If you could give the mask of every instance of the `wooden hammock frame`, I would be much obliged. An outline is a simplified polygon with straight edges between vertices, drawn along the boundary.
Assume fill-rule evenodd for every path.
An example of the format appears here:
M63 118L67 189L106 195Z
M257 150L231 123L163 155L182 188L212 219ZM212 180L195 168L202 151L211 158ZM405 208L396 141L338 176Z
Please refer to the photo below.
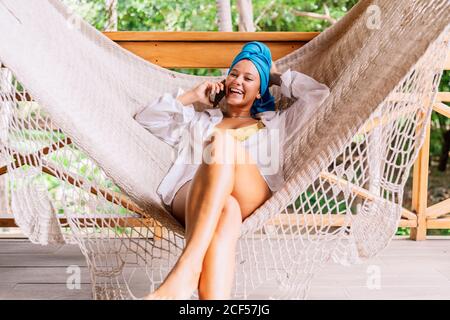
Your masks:
M104 34L124 48L145 59L166 68L228 68L232 60L246 42L251 41L261 41L268 45L271 50L274 61L301 47L318 35L318 32L139 32L105 32ZM430 126L430 119L424 119L423 123L426 127L426 137L414 166L413 177L413 188L412 211L403 208L399 227L411 227L411 239L418 240L425 240L427 229L450 228L450 198L427 208L427 196L429 160ZM59 142L45 147L30 155L23 155L14 150L7 150L13 157L14 167L36 164L34 160L73 143L68 137L64 142ZM101 194L107 201L124 207L140 216L144 215L143 210L124 195L106 189L90 186L89 191L95 195ZM367 190L326 172L322 172L321 178L333 183L346 187L359 197L370 200L378 197ZM84 187L85 181L79 177L46 164L42 171L77 187ZM300 221L309 225L314 220L309 215L287 214L280 214L270 223L281 224ZM439 92L433 110L450 118L450 107L443 102L450 102L450 92ZM130 218L119 218L128 220L123 225L132 226L162 226L154 221L149 222L137 217ZM16 227L10 213L0 216L0 227ZM324 223L330 223L334 226L341 226L346 218L340 214L323 220ZM381 117L367 126L363 127L359 133L369 132L377 123L388 121ZM20 100L32 101L32 97L27 94L23 95L18 94L15 98ZM6 174L8 165L0 167L0 175ZM450 70L450 54L444 69ZM159 236L160 232L155 230L155 235ZM203 59L196 59L199 55Z

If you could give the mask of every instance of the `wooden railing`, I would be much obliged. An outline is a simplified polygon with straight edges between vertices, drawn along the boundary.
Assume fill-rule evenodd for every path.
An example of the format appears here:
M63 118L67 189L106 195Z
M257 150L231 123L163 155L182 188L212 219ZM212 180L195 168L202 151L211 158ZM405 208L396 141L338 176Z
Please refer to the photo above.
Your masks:
M246 42L251 41L263 41L271 50L274 61L303 46L320 33L314 32L177 32L105 32L104 34L124 48L132 52L150 62L166 68L228 68L232 60ZM411 239L418 240L426 239L426 229L439 228L450 228L450 217L445 217L450 211L450 198L427 209L427 191L428 169L430 119L427 118L427 134L425 142L414 165L413 184L413 211L403 209L399 227L411 227ZM441 102L450 102L450 93L439 93L437 102L434 106L434 110L449 117L450 113L450 108ZM14 220L10 217L3 216L0 220L0 227L10 227L15 226ZM355 193L366 200L374 196L366 190L358 187ZM120 203L130 208L135 208L134 212L140 212L139 208L124 197L120 197ZM335 226L342 224L342 217L335 217L331 223ZM322 178L334 181L338 178L329 174L323 173ZM445 68L450 70L450 58ZM93 193L103 193L103 190L93 190ZM112 199L117 199L116 195L111 195ZM283 217L280 221L290 217ZM303 222L308 223L307 219Z
M412 209L415 213L414 219L410 219L415 224L411 229L410 238L414 240L426 240L427 229L450 229L450 198L428 207L428 185L429 163L430 139L431 117L426 121L426 135L424 143L419 152L418 156L414 165L413 178ZM434 111L450 118L450 107L443 103L450 102L450 92L438 92L436 101L433 106ZM446 70L450 70L450 51L447 55L447 61L444 68ZM446 42L450 41L448 38Z

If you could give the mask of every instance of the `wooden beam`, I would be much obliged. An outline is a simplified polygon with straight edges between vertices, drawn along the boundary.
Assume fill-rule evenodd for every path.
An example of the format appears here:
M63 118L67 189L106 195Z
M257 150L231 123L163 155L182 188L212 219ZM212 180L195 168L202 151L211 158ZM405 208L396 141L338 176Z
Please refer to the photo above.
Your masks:
M328 172L323 171L320 175L321 178L338 185L343 188L349 188L350 191L360 197L367 200L372 201L380 199L380 197L372 193L366 189L359 186L353 184L344 179L339 178L335 175ZM412 212L402 207L402 216L410 220L416 220L416 215Z
M450 53L447 57L447 58L446 62L444 66L444 70L450 70Z
M283 225L289 225L291 226L296 225L300 222L309 224L307 226L318 225L338 227L343 226L345 217L342 215L332 215L332 217L319 217L321 216L316 214L314 218L310 213L306 219L303 214L298 214L298 218L296 214L281 214L267 223L270 225L276 226ZM92 220L99 224L111 225L111 227L141 227L145 226L154 227L155 225L153 219L143 218L121 218L117 220L119 218L97 218L78 218L80 225L86 224L87 226L92 225ZM14 218L10 217L4 217L4 214L0 219L0 228L18 227L15 222ZM400 219L398 227L416 227L417 225L416 221L404 219ZM66 224L68 219L60 218L60 224ZM156 232L155 230L156 237L162 237Z
M448 118L450 118L450 107L443 103L435 103L433 106L433 110L447 117Z
M228 32L206 31L113 31L109 32L103 32L104 35L115 42L146 42L150 41L165 42L178 42L182 41L193 42L246 42L250 41L273 42L277 42L282 41L286 42L297 41L304 41L308 42L320 34L320 32L241 32Z
M318 32L104 32L106 36L127 50L154 64L167 68L228 68L236 54L238 54L245 43L249 41L263 41L271 50L273 60L277 60L299 48L318 35Z
M66 138L65 141L59 141L49 146L46 146L36 152L25 155L26 156L22 155L16 151L9 148L4 148L14 157L14 163L11 165L15 168L21 167L26 164L36 166L36 159L40 159L44 155L46 155L51 152L57 150L73 143L70 138ZM0 175L7 173L8 165L3 165L5 166L0 167Z
M0 97L0 101L8 102L21 101L31 101L33 100L30 94L26 92L21 92L23 93L16 92L14 95L14 100L11 95L5 94L1 94Z
M277 226L277 225L302 226L337 226L339 227L345 225L347 220L346 215L340 214L299 214L293 213L295 214L279 214L272 219L267 222L268 225L272 225Z
M144 216L144 213L142 209L122 194L108 190L95 186L91 186L88 191L94 195L101 194L106 200L114 204L119 205L131 211ZM66 142L60 141L49 146L47 146L32 154L25 156L7 148L13 156L15 160L13 166L18 167L25 165L36 166L36 159L53 151L72 143L72 141L67 137ZM49 163L42 166L42 172L46 173L56 178L61 179L78 188L82 188L85 183L84 179L64 170L56 168ZM0 167L0 172L7 173L7 166Z
M429 158L430 136L430 118L427 118L424 124L420 125L416 130L420 130L422 125L426 125L424 142L420 150L416 161L414 165L413 176L413 182L412 205L413 211L415 211L417 215L417 228L411 228L410 239L418 241L419 240L425 240L426 236L427 226L426 215L428 192L428 180Z
M366 122L363 127L359 130L357 134L362 134L367 133L371 131L375 128L389 123L395 121L403 116L405 116L412 112L417 112L417 106L412 104L409 106L392 112L392 113L373 118L369 121Z
M437 101L442 102L450 102L450 92L438 92L436 98Z
M245 41L239 42L207 42L203 43L183 42L119 42L118 44L127 50L132 52L137 55L150 62L165 68L228 68L236 55L240 52ZM273 61L277 60L303 46L306 42L272 42L266 45L271 49Z
M91 186L88 191L94 195L101 195L108 201L114 204L119 205L125 208L130 211L137 213L144 216L143 210L126 197L123 195L113 191L108 190L98 187ZM67 182L72 185L79 188L83 188L85 181L81 177L77 177L73 174L63 171L48 164L42 167L43 172L53 176Z
M340 227L348 224L351 228L351 221L353 217L347 218L346 215L340 214L327 214L323 215L319 214L297 214L280 214L275 217L267 222L268 225L275 226L281 225L288 226L320 226L325 227L329 226L336 227ZM414 227L417 225L415 221L410 220L400 219L399 223L399 227Z
M434 219L447 214L450 213L450 198L449 198L434 205L426 209L426 213L427 219Z
M427 228L430 229L450 229L450 217L446 217L448 218L429 219L427 221Z
M155 227L154 220L150 218L124 217L80 217L76 218L70 218L75 221L81 226L91 227L94 222L98 225L107 225L112 228L117 227L131 227L135 228L142 227ZM11 217L6 217L3 214L0 218L0 228L5 228L18 227L12 215L7 215ZM67 224L69 221L65 218L59 218L59 222L63 225Z
M401 219L398 226L399 227L405 228L406 227L412 228L417 227L417 220L415 220Z

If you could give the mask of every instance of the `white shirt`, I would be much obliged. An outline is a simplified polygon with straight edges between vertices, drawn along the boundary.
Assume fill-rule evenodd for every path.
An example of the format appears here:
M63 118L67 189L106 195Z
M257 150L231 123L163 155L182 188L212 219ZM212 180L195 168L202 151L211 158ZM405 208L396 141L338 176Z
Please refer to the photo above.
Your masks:
M158 187L157 191L166 205L170 206L176 193L183 184L192 179L202 160L202 150L203 142L210 137L216 125L222 121L223 115L221 109L207 109L201 112L195 111L193 105L185 106L176 99L185 91L178 87L178 92L174 94L166 93L135 115L135 119L145 128L159 138L175 148L176 158L172 166ZM289 69L281 75L281 94L297 100L289 108L279 111L266 111L258 114L265 127L260 129L245 140L240 142L254 160L272 192L276 191L282 188L285 182L282 167L284 150L290 137L314 114L316 110L328 96L330 92L328 87L305 74Z

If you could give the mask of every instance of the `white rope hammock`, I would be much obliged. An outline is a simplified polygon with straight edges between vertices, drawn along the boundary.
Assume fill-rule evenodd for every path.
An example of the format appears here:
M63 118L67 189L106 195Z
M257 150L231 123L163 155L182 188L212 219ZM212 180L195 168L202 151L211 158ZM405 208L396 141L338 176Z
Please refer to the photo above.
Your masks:
M13 212L17 223L34 243L49 243L63 241L79 244L90 269L94 299L125 299L141 297L156 289L175 263L184 246L183 229L161 204L156 188L172 164L173 150L139 125L132 117L136 112L165 92L173 92L179 87L187 89L204 80L220 81L223 77L203 77L180 74L149 63L118 46L89 25L73 15L58 0L0 0L0 124L0 167L6 165ZM403 187L424 137L425 120L429 118L448 48L450 5L448 0L418 0L414 1L362 0L344 18L303 47L274 62L280 72L290 69L300 71L329 86L332 92L313 115L307 117L284 157L285 186L244 221L236 258L237 267L233 298L306 298L310 281L325 263L333 260L345 264L358 262L360 258L372 257L387 245L395 233L402 211ZM373 4L381 11L379 27L373 27L369 22ZM270 88L281 108L287 108L293 103L280 97L279 87ZM263 287L274 288L269 297L258 296Z

